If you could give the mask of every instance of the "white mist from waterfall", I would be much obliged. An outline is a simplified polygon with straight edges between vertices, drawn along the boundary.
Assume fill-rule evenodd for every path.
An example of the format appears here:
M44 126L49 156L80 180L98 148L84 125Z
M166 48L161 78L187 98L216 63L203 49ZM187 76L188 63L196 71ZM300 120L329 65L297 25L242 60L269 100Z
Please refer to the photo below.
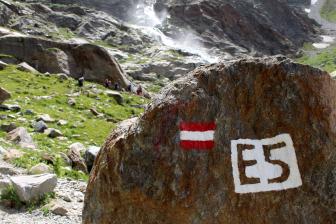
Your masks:
M169 17L168 13L163 14L161 18L156 15L153 4L149 5L143 4L138 4L132 20L135 26L143 30L145 33L159 41L164 45L170 48L184 51L192 54L197 55L202 58L205 62L212 63L218 62L219 58L209 54L207 49L197 40L197 36L188 31L184 33L188 33L176 39L171 38L165 35L158 27L158 26L162 25L163 21L168 17Z

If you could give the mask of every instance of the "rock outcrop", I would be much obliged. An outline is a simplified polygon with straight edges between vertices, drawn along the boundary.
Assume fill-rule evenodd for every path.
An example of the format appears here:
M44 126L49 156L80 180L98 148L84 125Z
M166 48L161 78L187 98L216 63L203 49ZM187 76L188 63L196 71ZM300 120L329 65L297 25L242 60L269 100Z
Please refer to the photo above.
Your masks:
M147 109L142 117L122 124L112 133L99 153L92 170L86 194L83 215L83 223L130 223L192 223L196 224L207 223L332 223L336 214L336 150L336 110L335 81L326 73L308 66L297 64L283 57L246 59L202 67L165 88Z
M167 34L177 37L187 37L192 33L199 38L189 41L199 42L208 47L218 48L234 55L238 53L249 54L267 54L267 55L296 53L299 47L305 42L309 42L313 40L317 31L314 22L307 17L301 10L296 10L288 5L285 1L277 0L238 1L232 0L185 0L181 1L173 0L157 0L155 4L156 11L160 14L166 12L170 15L165 22L167 26L165 30Z
M106 79L110 79L114 82L118 82L122 87L126 88L129 82L126 78L124 73L117 61L103 48L90 44L75 44L63 42L58 42L34 37L18 36L13 35L0 37L0 53L14 56L18 59L26 62L42 73L48 72L51 73L66 73L74 78L78 78L84 75L85 79L94 82L103 83Z

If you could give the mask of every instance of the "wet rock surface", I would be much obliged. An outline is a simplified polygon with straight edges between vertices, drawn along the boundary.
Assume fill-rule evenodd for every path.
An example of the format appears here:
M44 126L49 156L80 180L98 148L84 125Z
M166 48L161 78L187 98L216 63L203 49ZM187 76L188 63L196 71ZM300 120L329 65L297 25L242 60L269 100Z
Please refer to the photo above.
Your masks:
M277 223L281 222L300 223L332 223L336 214L335 169L336 158L335 149L335 109L336 101L335 90L336 84L328 74L316 69L294 63L283 57L247 59L201 67L190 74L166 87L147 109L141 118L122 123L111 135L99 153L92 171L86 194L83 215L83 223L251 223Z
M242 54L253 54L253 52L259 55L265 54L272 55L281 53L285 54L298 52L297 46L301 46L304 42L308 42L316 37L316 24L312 21L302 12L290 7L286 2L277 0L273 1L263 0L242 2L231 0L199 0L195 1L191 0L178 1L174 0L167 1L163 0L158 0L155 4L156 10L159 14L168 10L170 16L165 22L167 26L165 30L169 35L174 35L178 37L193 34L200 37L190 40L202 43L207 46L223 50L233 55Z

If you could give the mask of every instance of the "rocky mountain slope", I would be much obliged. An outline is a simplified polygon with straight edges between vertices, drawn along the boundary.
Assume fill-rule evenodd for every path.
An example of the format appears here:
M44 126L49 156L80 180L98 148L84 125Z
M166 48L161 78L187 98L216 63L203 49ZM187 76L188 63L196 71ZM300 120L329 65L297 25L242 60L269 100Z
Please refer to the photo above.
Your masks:
M71 1L63 0L25 1L0 1L0 9L1 13L0 26L4 26L26 34L51 39L79 43L90 43L99 45L107 49L111 55L117 58L123 69L128 75L127 79L144 82L151 89L159 88L167 83L184 75L201 64L217 61L221 58L230 58L234 56L272 54L294 54L303 43L315 40L317 31L315 24L301 11L288 5L282 1L250 1L242 3L227 0L223 1L184 1L179 3L172 1L148 1L132 0L122 1L118 0L110 1ZM221 11L225 11L223 18Z
M170 15L166 22L165 31L176 36L182 36L189 30L193 31L201 38L198 40L208 47L227 52L233 55L248 53L273 55L281 53L286 54L297 52L299 46L302 46L304 42L312 41L316 32L312 23L303 12L290 7L284 1L276 1L260 0L256 1L212 0L195 1L193 0L177 1L171 0L172 1L158 0L155 4L156 10L160 12L165 11Z

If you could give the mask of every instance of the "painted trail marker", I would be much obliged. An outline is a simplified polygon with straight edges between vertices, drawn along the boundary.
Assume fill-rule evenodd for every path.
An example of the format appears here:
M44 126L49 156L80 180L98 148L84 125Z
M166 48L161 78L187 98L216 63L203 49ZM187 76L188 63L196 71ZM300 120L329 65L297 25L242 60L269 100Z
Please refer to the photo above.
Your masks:
M231 141L231 154L235 192L238 193L247 193L273 191L278 191L301 186L302 182L297 162L295 151L291 137L289 134L282 134L272 138L259 140L241 139Z
M216 128L216 124L214 122L206 123L185 122L181 122L180 125L180 145L182 149L187 150L198 150L202 151L211 150L214 146L214 133Z

